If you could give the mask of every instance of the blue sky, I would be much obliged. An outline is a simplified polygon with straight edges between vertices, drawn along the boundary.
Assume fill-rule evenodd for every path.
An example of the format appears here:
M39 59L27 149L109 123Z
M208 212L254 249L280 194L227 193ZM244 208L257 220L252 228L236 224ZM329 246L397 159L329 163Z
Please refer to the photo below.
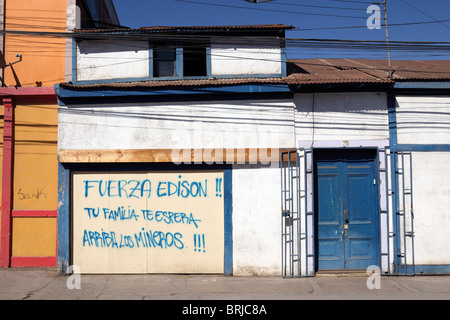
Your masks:
M366 26L366 22L370 15L366 11L371 4L383 1L355 0L274 0L269 2L256 4L240 0L113 0L122 25L134 28L149 26L230 25L261 24L281 23L294 26L299 29L285 33L287 38L318 39L345 39L386 41L386 35L383 21L380 29L369 30ZM450 1L446 0L387 0L389 35L390 41L423 41L450 42ZM385 59L387 55L384 50L340 50L336 48L314 49L296 46L288 49L288 58L315 58L319 57L338 58L347 57L352 58ZM412 51L399 52L392 50L391 59L450 59L450 52L422 51ZM441 20L449 20L445 22L435 22Z

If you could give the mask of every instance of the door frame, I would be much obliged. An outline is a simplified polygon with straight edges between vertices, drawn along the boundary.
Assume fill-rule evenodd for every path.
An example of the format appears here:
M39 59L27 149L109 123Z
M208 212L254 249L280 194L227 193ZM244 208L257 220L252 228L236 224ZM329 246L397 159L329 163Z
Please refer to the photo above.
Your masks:
M315 183L317 178L316 174L317 156L318 152L325 151L336 152L336 156L332 157L329 161L338 161L340 153L342 155L349 151L355 150L369 153L373 152L373 156L369 157L360 157L360 160L367 160L374 161L374 166L373 171L376 186L375 191L375 203L376 203L374 224L376 222L375 238L376 248L375 252L376 258L376 264L381 270L382 266L382 245L381 241L382 237L381 230L381 219L380 194L381 196L380 187L380 171L379 165L380 163L378 147L372 147L324 147L312 148L313 160L313 191L314 223L314 266L315 272L322 271L333 271L335 270L328 269L320 270L318 261L319 257L318 234L318 204L317 206L318 196ZM358 269L344 269L346 272Z

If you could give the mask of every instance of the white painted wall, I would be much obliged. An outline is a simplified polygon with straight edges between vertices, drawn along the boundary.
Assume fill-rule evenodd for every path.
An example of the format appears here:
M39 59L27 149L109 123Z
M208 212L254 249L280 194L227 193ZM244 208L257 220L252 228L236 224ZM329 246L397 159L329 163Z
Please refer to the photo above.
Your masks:
M209 148L278 148L282 146L288 147L294 145L294 131L292 119L292 101L286 100L246 100L241 101L146 103L61 106L59 108L59 132L58 143L60 149L134 149Z
M313 140L324 147L327 142L350 142L348 146L354 146L351 141L387 141L389 137L386 93L329 93L301 94L294 95L294 100L264 100L149 103L59 106L59 149L156 149L179 148L271 148L288 147L298 143L309 143ZM233 264L234 275L280 275L281 260L280 207L280 168L265 168L255 165L233 165ZM415 259L416 264L450 264L450 242L448 238L450 219L450 152L413 152ZM450 137L446 124L449 107L449 97L398 97L399 143L449 143ZM412 122L417 130L409 131L408 122ZM431 126L426 128L419 123L420 119ZM428 105L420 104L416 101L429 101Z
M105 80L150 77L149 70L149 45L147 41L122 40L86 40L77 42L76 64L78 81L97 80ZM212 40L210 53L211 57L211 76L254 75L276 75L281 76L282 68L281 50L279 41L273 40L255 42L254 40L243 41L235 38L229 38L225 40Z
M132 41L122 40L118 41L104 40L98 41L77 41L77 58L76 56L77 77L77 81L134 78L149 77L149 53L147 41Z
M211 43L211 76L230 75L263 74L277 74L281 75L282 70L281 53L280 43L273 41L262 43L253 43L249 40L250 43L243 43L242 40L229 40L225 43L213 39Z
M300 145L304 142L309 143L320 141L341 141L344 147L347 141L356 140L389 140L389 132L387 106L386 94L382 92L362 92L360 93L300 93L294 95L296 140Z
M412 156L413 166L413 194L414 206L415 260L415 264L450 264L450 171L449 167L450 161L450 152L413 152Z
M450 226L450 152L412 152L413 172L413 186L415 246L415 264L450 264L450 242L449 238ZM399 144L450 144L450 96L405 96L397 96L397 136Z
M234 165L232 174L233 188L233 275L240 276L281 276L281 209L280 168L265 168L257 166Z
M450 96L397 96L397 133L398 143L409 144L446 144L450 143Z

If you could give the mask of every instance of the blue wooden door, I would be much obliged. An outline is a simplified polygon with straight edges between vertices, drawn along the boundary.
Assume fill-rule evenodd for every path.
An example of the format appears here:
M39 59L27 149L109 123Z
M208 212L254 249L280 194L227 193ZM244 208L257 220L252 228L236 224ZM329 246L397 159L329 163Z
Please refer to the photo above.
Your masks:
M316 209L315 213L316 227L316 261L319 270L356 269L365 269L371 265L377 265L379 260L378 228L378 185L376 181L376 153L370 150L336 150L315 151L314 155L315 161L315 203Z

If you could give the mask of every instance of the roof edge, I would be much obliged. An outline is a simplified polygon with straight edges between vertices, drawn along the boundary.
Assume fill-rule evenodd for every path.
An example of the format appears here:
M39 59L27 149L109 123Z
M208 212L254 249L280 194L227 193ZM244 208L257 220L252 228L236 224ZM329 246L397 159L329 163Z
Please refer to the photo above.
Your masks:
M121 28L101 29L76 29L72 31L75 33L140 33L163 32L199 32L222 31L226 31L235 30L239 31L244 30L265 30L263 31L272 30L286 30L293 29L296 27L282 24L262 24L260 25L233 25L211 26L152 26L136 28L131 28L125 27Z

